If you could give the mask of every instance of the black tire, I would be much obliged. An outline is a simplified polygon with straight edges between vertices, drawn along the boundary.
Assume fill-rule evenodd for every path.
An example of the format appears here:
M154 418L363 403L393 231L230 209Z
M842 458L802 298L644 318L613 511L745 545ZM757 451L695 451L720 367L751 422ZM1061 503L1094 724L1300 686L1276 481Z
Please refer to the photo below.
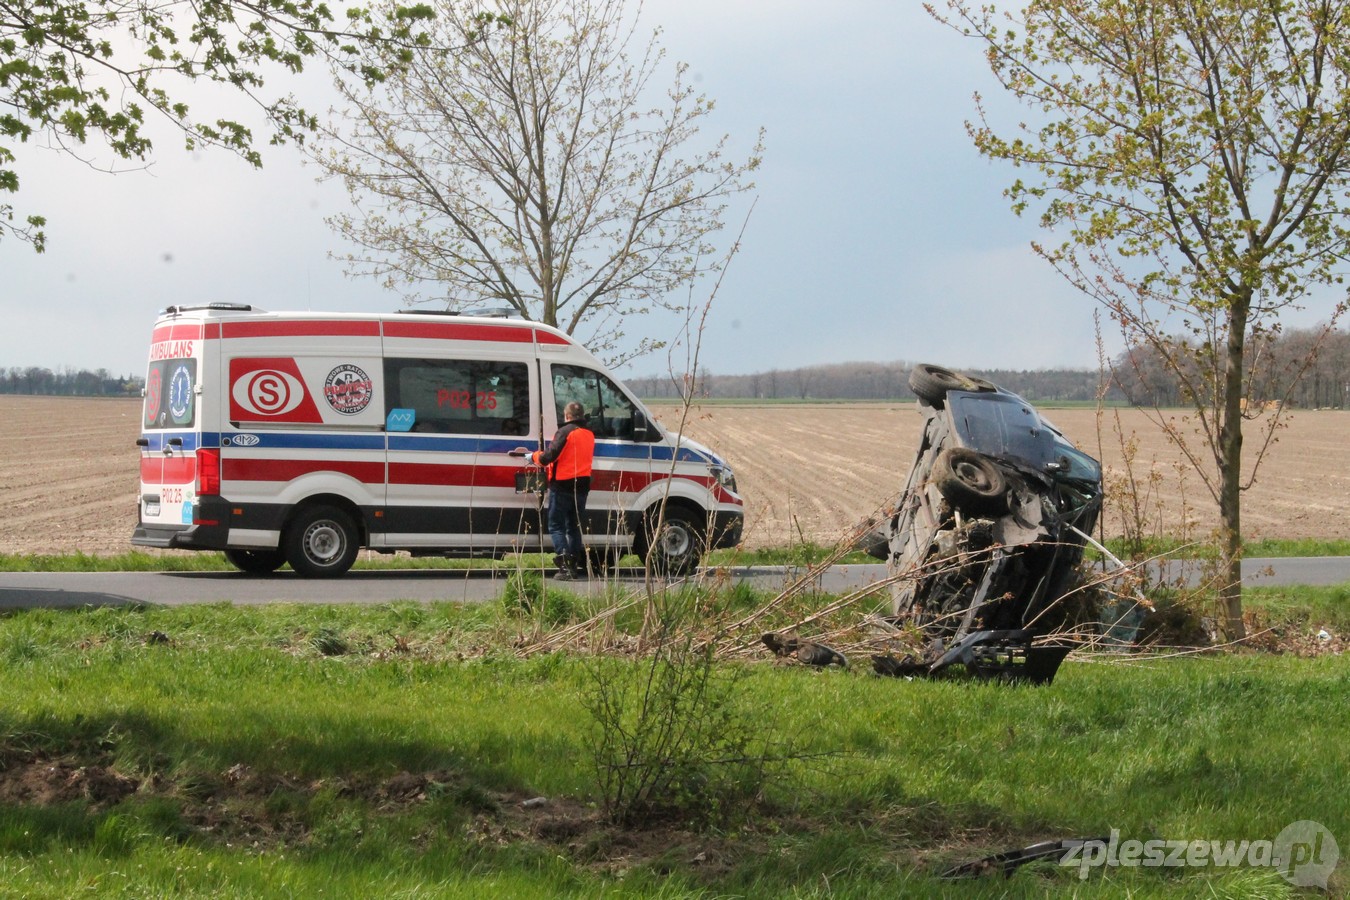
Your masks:
M986 380L972 377L940 366L929 364L919 364L911 370L908 380L909 387L919 399L938 409L943 408L947 391L954 390L975 392L980 391L996 391L997 387Z
M954 447L943 451L933 463L933 479L938 489L953 506L965 513L976 515L998 515L1008 511L1007 483L1002 471L992 459L977 452L964 448Z
M302 576L316 578L336 577L346 572L355 561L359 548L359 535L349 515L336 507L321 505L303 509L286 529L283 545L286 558L295 572Z
M704 524L693 514L681 508L671 506L667 508L658 534L657 529L659 514L655 509L651 515L644 545L644 560L657 575L677 577L689 574L697 568L704 548Z
M251 574L268 574L273 572L286 562L286 555L281 549L271 550L226 549L224 554L228 562L242 571Z
M878 528L870 531L859 539L855 548L878 560L885 561L890 560L890 553L889 536L883 528Z

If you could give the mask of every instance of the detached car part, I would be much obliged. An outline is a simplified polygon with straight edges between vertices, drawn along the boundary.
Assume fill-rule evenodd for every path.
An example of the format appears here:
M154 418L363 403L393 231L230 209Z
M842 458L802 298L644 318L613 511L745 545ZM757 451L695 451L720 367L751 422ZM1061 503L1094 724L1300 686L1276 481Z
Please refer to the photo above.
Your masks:
M889 563L893 615L898 623L917 627L929 645L920 658L873 657L874 669L885 675L931 675L957 663L980 677L1049 683L1072 645L1049 639L1063 622L1063 606L1057 602L1077 585L1085 535L1093 528L1102 503L1101 464L1077 449L1026 400L992 383L926 363L912 370L909 382L925 420L920 445L893 515L864 541L864 549Z

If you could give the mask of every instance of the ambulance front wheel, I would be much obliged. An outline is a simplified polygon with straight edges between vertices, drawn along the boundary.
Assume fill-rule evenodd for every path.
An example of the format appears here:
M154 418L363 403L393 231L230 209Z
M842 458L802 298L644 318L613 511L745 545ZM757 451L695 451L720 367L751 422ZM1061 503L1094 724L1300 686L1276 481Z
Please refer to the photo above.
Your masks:
M355 561L359 548L359 537L350 517L340 509L330 506L317 506L302 510L286 530L285 555L293 570L304 577L334 577L345 573Z
M286 562L285 554L279 550L226 549L224 553L226 560L243 572L254 574L267 574L273 572Z
M704 543L703 530L698 519L692 514L683 509L672 506L668 508L658 531L655 520L650 523L643 556L656 574L666 576L683 576L695 571L701 557Z

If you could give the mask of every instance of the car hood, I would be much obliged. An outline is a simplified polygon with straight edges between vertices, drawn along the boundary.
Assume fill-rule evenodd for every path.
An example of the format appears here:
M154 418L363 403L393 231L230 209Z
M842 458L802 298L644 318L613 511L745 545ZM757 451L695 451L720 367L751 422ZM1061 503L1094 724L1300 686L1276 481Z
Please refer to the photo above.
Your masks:
M719 467L728 468L723 458L706 445L686 436L677 437L679 452L679 460L694 460L706 462ZM671 438L677 438L672 433Z

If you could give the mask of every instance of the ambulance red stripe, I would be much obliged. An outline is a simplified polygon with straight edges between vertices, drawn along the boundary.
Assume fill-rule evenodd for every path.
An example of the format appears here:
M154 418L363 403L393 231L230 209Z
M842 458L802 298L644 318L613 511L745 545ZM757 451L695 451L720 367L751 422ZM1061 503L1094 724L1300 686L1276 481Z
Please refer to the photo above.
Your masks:
M152 333L152 344L168 341L183 341L200 339L202 335L202 326L198 323L185 324L181 323L156 327Z
M153 456L143 456L141 460L141 481L147 484L185 485L195 481L197 472L195 456L182 456L157 458Z
M380 333L378 321L325 320L261 320L246 322L221 322L222 338L336 336L355 336L378 337Z
M398 321L385 321L384 326L384 336L394 338L412 338L446 340L466 340L517 343L531 343L534 339L534 329L504 325L489 325L446 322Z
M347 475L363 483L372 484L383 484L385 476L385 465L381 462L321 460L279 460L227 458L222 460L223 480L285 482L302 476L319 472L334 472Z
M456 465L420 463L389 462L389 484L394 485L419 485L468 487L473 484L474 467L470 465Z

